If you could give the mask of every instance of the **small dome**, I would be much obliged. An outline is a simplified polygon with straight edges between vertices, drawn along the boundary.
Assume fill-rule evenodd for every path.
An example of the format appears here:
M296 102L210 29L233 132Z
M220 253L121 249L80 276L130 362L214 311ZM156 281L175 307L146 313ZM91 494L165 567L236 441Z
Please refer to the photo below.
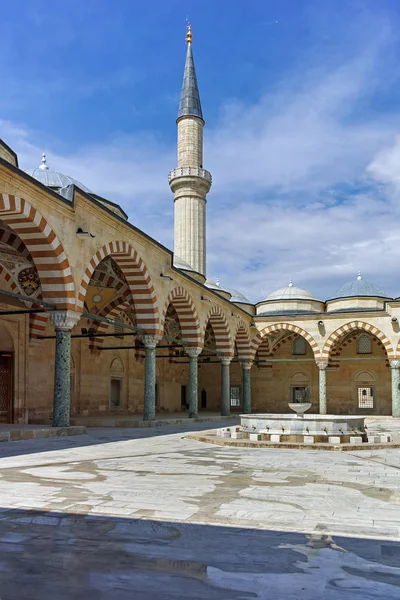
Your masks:
M231 297L230 301L236 303L244 303L249 304L250 302L248 298L238 290L231 288L226 288L226 291L230 293L232 297Z
M316 298L309 292L301 288L294 286L294 285L291 279L288 286L277 290L268 295L265 301L280 300L316 300Z
M42 159L42 164L38 167L34 169L29 169L25 170L26 173L44 185L57 191L72 184L74 184L82 190L88 193L92 192L85 185L69 176L57 172L52 170L48 167L45 154L43 152Z
M337 291L334 297L335 298L357 297L362 296L371 296L388 297L385 291L377 285L369 282L364 279L359 271L358 277L353 281L347 283L340 287Z

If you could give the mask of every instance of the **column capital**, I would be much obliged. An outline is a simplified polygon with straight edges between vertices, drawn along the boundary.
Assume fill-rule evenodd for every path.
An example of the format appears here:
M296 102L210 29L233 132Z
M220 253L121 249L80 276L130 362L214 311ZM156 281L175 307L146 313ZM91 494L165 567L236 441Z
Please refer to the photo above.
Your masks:
M400 359L391 359L393 360L389 360L389 364L391 369L400 369Z
M202 348L198 347L184 347L185 353L191 358L196 358L201 354L202 350Z
M144 334L139 337L139 338L142 342L146 348L148 348L155 349L157 345L161 339L161 336L157 335L152 335Z
M50 320L52 324L56 330L63 330L68 331L72 330L74 326L78 323L82 315L81 314L71 310L61 310L57 311L52 311L48 312Z
M322 370L326 370L328 366L329 362L328 360L317 360L316 363L319 369Z
M229 366L232 360L232 357L226 356L220 356L221 364L225 366Z
M253 363L253 361L240 361L241 367L242 365L243 370L250 371L252 367Z

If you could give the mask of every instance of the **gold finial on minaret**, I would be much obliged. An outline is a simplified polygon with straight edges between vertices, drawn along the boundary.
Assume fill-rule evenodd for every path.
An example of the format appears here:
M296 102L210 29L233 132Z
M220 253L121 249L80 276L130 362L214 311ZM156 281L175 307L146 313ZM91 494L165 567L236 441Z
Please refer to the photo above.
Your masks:
M192 42L192 33L191 24L188 19L186 19L187 25L187 29L186 40L188 44L191 44Z

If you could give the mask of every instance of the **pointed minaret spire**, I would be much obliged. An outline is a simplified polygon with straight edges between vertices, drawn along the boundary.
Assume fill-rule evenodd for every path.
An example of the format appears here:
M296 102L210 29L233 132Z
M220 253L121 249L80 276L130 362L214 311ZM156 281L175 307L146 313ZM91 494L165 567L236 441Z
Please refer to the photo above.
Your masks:
M204 123L192 52L192 32L190 22L187 26L186 42L188 43L183 82L177 121L178 137L177 167L169 173L169 184L174 196L174 253L199 273L206 275L206 196L211 187L212 179L211 174L203 168L203 131Z
M188 21L186 40L188 45L185 65L183 82L178 113L178 119L185 116L192 116L197 117L203 120L200 98L197 81L192 50L192 34L191 25Z

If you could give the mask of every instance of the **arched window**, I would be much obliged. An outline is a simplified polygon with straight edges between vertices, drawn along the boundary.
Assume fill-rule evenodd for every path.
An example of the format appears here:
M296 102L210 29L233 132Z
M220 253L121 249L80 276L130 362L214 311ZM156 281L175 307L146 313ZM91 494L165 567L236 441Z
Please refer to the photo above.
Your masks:
M306 340L302 336L298 336L293 340L292 353L294 355L305 355L306 353Z
M357 353L360 354L371 354L372 352L372 340L370 336L365 334L358 336L357 343Z

